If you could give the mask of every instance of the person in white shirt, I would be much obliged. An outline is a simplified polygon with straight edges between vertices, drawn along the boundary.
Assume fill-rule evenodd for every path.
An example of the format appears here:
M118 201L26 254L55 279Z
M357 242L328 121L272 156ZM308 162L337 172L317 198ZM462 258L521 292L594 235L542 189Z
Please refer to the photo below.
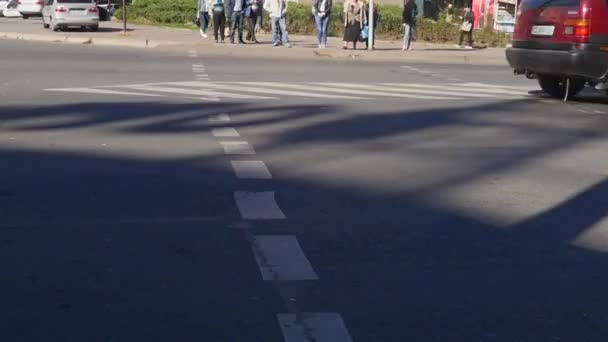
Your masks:
M271 19L272 33L273 46L277 47L281 45L288 47L291 47L288 37L286 16L287 12L288 6L287 0L266 0L264 6L265 10L269 13Z

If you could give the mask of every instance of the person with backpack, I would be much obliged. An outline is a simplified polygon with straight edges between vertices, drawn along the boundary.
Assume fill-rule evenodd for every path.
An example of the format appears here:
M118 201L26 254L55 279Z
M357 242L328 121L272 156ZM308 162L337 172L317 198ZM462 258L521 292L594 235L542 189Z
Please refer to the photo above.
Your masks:
M214 34L214 38L216 43L220 42L224 44L225 38L225 28L226 22L225 7L224 0L210 0L209 7L213 14ZM218 32L221 39L222 41L218 40Z
M328 32L330 18L333 2L332 0L313 0L312 7L312 11L315 21L317 31L318 45L319 48L326 48L327 44Z
M475 17L473 12L470 7L466 6L464 10L463 20L461 25L461 29L459 43L459 47L462 48L473 49L473 29ZM464 47L463 42L465 35L467 36L468 40L468 46Z
M404 35L403 42L402 51L409 51L413 50L411 44L415 27L417 20L418 12L417 5L415 0L408 0L404 3L403 16Z

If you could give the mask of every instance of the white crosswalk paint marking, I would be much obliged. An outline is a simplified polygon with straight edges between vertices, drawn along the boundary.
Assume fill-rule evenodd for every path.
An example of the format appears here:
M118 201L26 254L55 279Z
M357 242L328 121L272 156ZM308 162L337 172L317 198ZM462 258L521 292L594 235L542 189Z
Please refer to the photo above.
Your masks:
M270 173L264 162L259 160L242 160L236 161L232 160L231 163L237 178L242 179L271 179L272 175Z
M231 119L229 115L225 113L220 113L222 114L213 115L209 116L208 120L210 121L208 122L227 122L231 121Z
M240 135L237 131L236 129L229 127L224 127L220 128L213 128L212 131L212 135L216 137L239 137Z
M93 88L86 88L63 88L45 89L45 91L58 92L73 92L82 93L101 94L122 95L135 96L158 97L164 97L165 95L134 92L122 91L118 91L105 89Z
M274 191L259 192L237 191L234 194L235 201L243 219L253 220L278 219L285 219L285 216L275 201L275 195Z
M469 96L482 97L494 97L504 95L512 95L506 97L521 96L527 95L523 92L511 91L504 89L476 88L468 87L462 88L462 86L451 85L445 86L422 84L393 83L392 83L382 83L382 85L393 86L402 88L407 89L417 88L428 89L441 90L449 92L456 90L462 90L471 91Z
M205 90L196 90L184 88L167 87L155 86L131 86L130 89L145 90L159 92L178 94L193 95L208 96L223 97L239 99L274 99L271 97L266 97L238 94L223 93Z
M376 84L370 85L343 83L331 83L332 85L341 87L342 88L346 88L369 89L370 87L377 90L381 90L387 92L416 94L423 94L430 95L424 97L431 99L438 99L459 100L463 97L496 97L492 95L469 93L454 91L447 92L442 90L436 90L412 88L403 88L395 86L383 86Z
M377 87L368 85L361 87L369 90L365 90L343 89L341 84L313 83L314 85L278 83L264 82L238 82L241 84L255 86L271 87L295 89L310 90L328 93L329 92L356 95L358 95L388 97L396 97L422 99L460 99L455 97L426 96L422 95L402 94L386 91L380 92L374 91Z
M517 86L497 85L493 84L479 83L468 82L466 83L462 83L452 84L455 85L468 87L487 88L493 88L506 89L517 90L526 91L530 88L526 86Z
M366 99L368 98L340 95L334 95L318 93L292 91L273 89L262 89L250 87L240 87L232 84L226 85L221 85L217 83L191 82L172 82L169 84L175 85L195 87L199 87L220 89L245 92L267 94L285 95L301 97L323 98L334 99Z
M259 235L254 238L252 246L255 257L262 276L263 280L268 281L297 281L318 280L319 278L300 246L296 237L291 235Z
M224 150L225 154L232 155L251 155L256 153L253 147L246 142L240 141L236 141L232 142L220 142Z
M320 342L351 342L353 341L347 329L341 316L336 313L304 313L299 315L293 314L278 314L277 318L283 334L285 342L307 342L311 341Z

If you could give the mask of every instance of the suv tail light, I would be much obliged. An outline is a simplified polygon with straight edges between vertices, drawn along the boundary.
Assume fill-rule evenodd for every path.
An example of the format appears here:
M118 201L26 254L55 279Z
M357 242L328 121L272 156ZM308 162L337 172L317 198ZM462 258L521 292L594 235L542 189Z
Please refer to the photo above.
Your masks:
M43 6L44 4L44 2L40 1L38 1L33 4L36 5Z
M20 5L23 3L20 1L18 1L17 4Z
M66 13L67 11L68 10L64 7L60 6L61 7L57 7L55 11L58 13Z
M91 13L97 13L98 11L97 7L92 7L88 9L88 12Z
M587 19L567 19L564 24L564 34L566 35L573 36L577 42L588 42L590 35L591 21Z

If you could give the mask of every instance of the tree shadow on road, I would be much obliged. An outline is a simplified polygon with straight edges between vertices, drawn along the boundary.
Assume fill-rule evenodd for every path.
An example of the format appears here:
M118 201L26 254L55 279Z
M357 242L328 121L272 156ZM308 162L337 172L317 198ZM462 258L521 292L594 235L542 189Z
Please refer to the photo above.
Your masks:
M249 103L177 104L151 102L78 104L42 107L0 107L0 161L0 193L14 193L10 198L0 198L0 213L5 224L0 237L6 247L2 255L9 265L0 276L5 296L20 286L28 290L14 294L0 316L17 328L27 321L45 326L59 322L56 336L90 338L92 325L76 317L84 310L117 336L127 332L111 313L131 323L133 309L162 294L146 280L168 270L164 256L151 259L160 268L156 271L145 253L126 253L159 237L141 233L142 225L123 223L138 218L173 233L170 238L203 241L191 251L205 261L183 270L212 273L208 260L229 250L228 241L207 241L210 226L226 227L240 220L231 196L234 190L276 190L278 203L289 218L286 222L253 222L255 234L295 234L321 279L300 301L306 312L340 312L356 341L603 341L608 339L605 289L608 284L606 252L577 243L577 238L598 226L608 213L608 178L603 178L549 207L505 226L445 205L441 192L497 174L517 174L518 168L551 155L606 138L606 124L599 117L586 117L556 110L548 119L539 109L540 104L524 101L506 101L474 105L470 104L368 113L335 104L303 105L257 105ZM162 316L140 311L152 336L170 338L171 332L180 331L183 340L233 340L246 335L256 341L275 341L276 335L262 339L255 328L268 316L249 324L239 317L251 314L242 295L255 272L245 272L248 277L224 274L219 279L237 284L221 292L192 294L204 279L177 278L191 284L175 294L177 301L160 301ZM111 137L137 140L209 132L210 128L228 126L250 134L248 138L276 178L271 181L237 181L219 147L194 156L155 156L152 145L149 153L102 149L71 146L67 137L78 139L92 132L105 132ZM87 254L88 270L77 265L52 263L56 250L39 247L45 244L57 246L61 255L76 255L87 239L102 240L120 232L100 229L99 222L118 227L134 241L100 254L105 257L129 255L123 262L120 286L103 276L85 276L103 266L94 253ZM42 324L35 312L53 313L46 290L62 285L86 294L73 299L80 310L58 314ZM203 307L208 303L232 305L210 320L218 325L196 329L197 311L184 310L187 296ZM364 170L348 169L349 164L340 164L332 171L331 164L375 155L394 156L396 165L388 157ZM60 266L59 274L81 274L66 285L61 279L45 278L42 268L53 269ZM416 169L415 158L431 158L445 161L441 169ZM249 260L253 258L246 246L229 252L234 259ZM208 122L208 115L230 113L230 123ZM376 172L401 180L390 187L375 178ZM74 226L87 233L71 239L61 226ZM399 164L398 155L407 157L395 176L384 170ZM185 139L171 148L189 148L197 141ZM302 165L307 172L297 176L289 165ZM83 325L75 331L67 331L66 320ZM35 284L22 275L24 269L37 275ZM202 229L177 229L195 221ZM238 329L221 324L221 319L236 323ZM122 291L126 298L114 298L111 291ZM120 308L104 312L106 303ZM137 331L126 335L137 339ZM40 261L32 264L31 255ZM484 203L475 203L483 211Z

